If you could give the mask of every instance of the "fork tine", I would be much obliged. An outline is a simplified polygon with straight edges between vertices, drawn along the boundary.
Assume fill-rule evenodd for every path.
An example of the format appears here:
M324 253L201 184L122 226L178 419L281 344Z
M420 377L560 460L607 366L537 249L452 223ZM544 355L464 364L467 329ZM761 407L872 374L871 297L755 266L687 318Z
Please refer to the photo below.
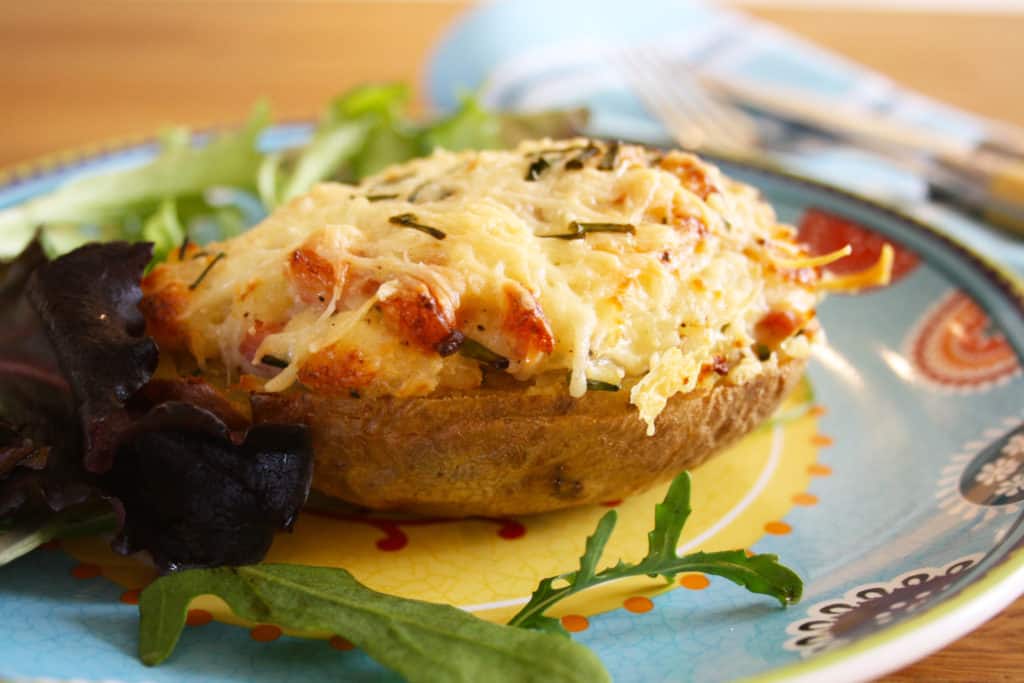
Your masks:
M673 102L669 100L664 89L659 87L659 83L636 55L626 52L619 54L617 63L630 86L641 99L650 112L668 128L670 134L684 148L699 148L705 136L700 128L687 119Z
M749 152L751 147L756 145L758 135L755 123L745 114L731 106L717 100L704 90L690 73L676 69L661 53L649 48L627 48L616 52L613 59L627 81L651 112L662 121L680 144L684 147L725 151Z
M689 73L674 68L665 58L651 50L645 50L642 58L644 66L652 76L652 80L658 84L658 89L665 92L677 114L686 118L704 133L704 147L726 150L749 149L756 139L756 129L748 118L731 107L719 103L710 96Z
M706 130L709 141L715 141L719 147L748 147L756 142L757 134L756 126L748 116L731 105L726 105L706 91L688 70L680 69L671 63L662 55L653 50L648 50L648 61L658 81L665 87L673 101L702 128Z

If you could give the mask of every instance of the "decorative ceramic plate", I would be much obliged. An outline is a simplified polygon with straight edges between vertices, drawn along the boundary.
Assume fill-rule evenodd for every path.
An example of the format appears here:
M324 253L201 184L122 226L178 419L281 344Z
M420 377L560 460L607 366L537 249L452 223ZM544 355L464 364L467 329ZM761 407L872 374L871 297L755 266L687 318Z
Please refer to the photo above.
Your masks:
M683 575L673 585L647 579L617 582L577 597L555 615L603 660L616 681L695 680L856 680L871 677L923 656L970 630L1024 592L1021 505L1024 500L1024 395L1018 358L1024 349L1024 302L1017 284L970 252L918 223L836 190L763 170L726 164L726 171L761 188L784 220L800 225L805 239L823 246L853 242L856 250L848 269L873 261L885 238L899 247L893 284L855 296L831 296L819 310L831 344L815 357L805 382L774 419L694 473L694 514L681 541L682 550L744 548L777 553L807 581L804 602L789 608L703 575ZM135 657L138 590L154 577L151 568L111 553L101 538L51 545L0 569L0 608L5 633L0 642L0 677L120 681L259 682L395 679L338 635L323 641L293 637L272 624L242 624L213 599L193 604L186 631L174 656L159 668L145 669ZM532 518L451 521L361 513L322 505L303 513L293 534L280 536L270 552L270 561L344 566L367 585L385 592L454 604L488 619L506 619L524 602L539 578L574 569L587 535L608 506L618 507L621 519L605 558L640 559L661 487L634 498ZM0 185L0 207L19 203L77 175L130 165L151 157L155 148L144 145L24 171ZM280 126L264 137L268 148L295 144L308 132L304 127Z

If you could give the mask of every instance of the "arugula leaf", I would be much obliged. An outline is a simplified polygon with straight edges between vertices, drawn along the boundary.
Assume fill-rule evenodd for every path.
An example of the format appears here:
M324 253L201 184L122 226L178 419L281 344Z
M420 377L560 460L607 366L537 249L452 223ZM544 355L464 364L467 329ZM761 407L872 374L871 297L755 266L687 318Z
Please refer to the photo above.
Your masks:
M166 199L201 193L209 187L221 186L254 187L261 156L256 147L256 140L269 121L269 109L264 103L255 107L246 124L240 130L219 135L204 147L195 148L173 144L166 146L159 157L143 167L85 177L67 184L52 193L0 212L0 234L10 237L0 242L0 259L14 256L21 250L39 225L62 224L104 224L121 221L128 215L148 214ZM112 240L124 234L102 235ZM78 244L65 244L64 249L72 248Z
M655 528L648 534L649 544L648 554L643 562L655 563L661 558L674 557L679 537L691 512L690 502L691 480L687 474L679 476L673 480L663 501L655 506ZM652 571L651 576L662 572ZM665 576L666 580L671 580L672 576Z
M369 590L343 569L274 564L237 567L186 571L161 577L143 591L140 598L140 657L147 666L161 663L173 652L184 625L188 606L193 598L207 594L221 597L238 617L301 631L341 634L383 665L414 682L477 681L598 682L611 680L597 657L589 649L567 638L489 623L453 607L400 598Z
M655 509L655 528L649 533L649 552L637 565L620 562L595 574L595 569L617 519L615 511L610 511L602 517L593 535L588 538L578 571L542 580L528 603L509 621L509 625L546 631L563 630L557 620L545 616L545 612L555 604L575 593L606 582L633 576L662 576L670 581L679 573L698 572L721 576L753 592L775 597L784 606L798 601L802 593L802 581L793 571L778 562L777 555L765 554L748 557L744 551L736 550L708 553L700 552L680 557L676 554L679 536L690 513L690 476L684 472L673 481L663 501ZM560 580L566 584L556 589L553 584Z

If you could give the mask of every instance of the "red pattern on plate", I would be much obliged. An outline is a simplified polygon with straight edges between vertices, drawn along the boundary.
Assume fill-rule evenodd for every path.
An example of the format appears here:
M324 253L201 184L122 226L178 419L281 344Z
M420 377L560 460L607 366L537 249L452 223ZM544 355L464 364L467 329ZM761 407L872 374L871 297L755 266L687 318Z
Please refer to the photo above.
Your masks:
M367 525L382 531L384 536L376 541L376 545L379 550L387 552L400 551L408 545L409 539L402 527L426 526L466 521L456 518L403 517L398 518L375 516L371 512L359 513L346 513L314 507L304 510L305 514L324 516L343 521ZM472 519L497 525L497 535L504 540L513 540L523 537L526 533L526 527L519 521L508 518L493 518L477 517Z
M987 315L977 304L962 292L954 290L942 297L923 317L911 332L906 345L908 358L919 374L932 383L948 389L963 391L977 391L1003 382L1020 372L1020 366L1015 353L1002 334L992 330Z
M891 239L883 236L860 224L818 208L809 208L802 217L798 230L798 240L806 246L813 255L833 252L849 244L853 250L851 255L822 268L839 276L866 270L876 262L885 243L891 244L895 251L891 283L894 283L914 270L919 264L919 257L913 252Z

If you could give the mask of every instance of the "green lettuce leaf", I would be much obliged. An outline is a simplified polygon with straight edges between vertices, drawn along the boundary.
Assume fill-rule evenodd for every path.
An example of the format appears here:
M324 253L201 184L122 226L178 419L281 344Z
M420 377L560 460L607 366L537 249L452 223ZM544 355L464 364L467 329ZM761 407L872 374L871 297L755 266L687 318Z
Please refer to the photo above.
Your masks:
M8 237L0 242L0 258L12 257L21 251L37 226L66 225L117 223L129 215L148 215L165 200L204 192L208 188L219 186L254 187L262 157L256 147L257 138L269 121L269 109L264 103L255 107L247 122L240 130L215 136L206 146L196 148L175 144L166 145L158 158L143 167L85 177L67 184L55 191L0 213L0 233ZM104 239L122 238L124 234L104 235ZM59 246L63 251L70 245L64 240Z

